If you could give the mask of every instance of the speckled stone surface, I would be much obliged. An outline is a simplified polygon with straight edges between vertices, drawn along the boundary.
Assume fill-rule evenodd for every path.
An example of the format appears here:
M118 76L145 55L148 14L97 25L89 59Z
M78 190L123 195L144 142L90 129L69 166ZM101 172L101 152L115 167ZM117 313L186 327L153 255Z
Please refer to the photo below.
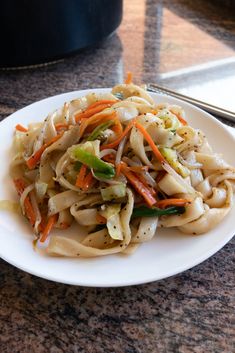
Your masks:
M157 282L139 286L111 289L82 288L55 283L34 277L13 267L2 260L0 262L0 353L48 353L77 352L156 353L235 353L235 253L234 239L211 258L192 269L171 278ZM201 85L201 95L207 97L209 89L201 83L213 83L212 93L221 105L230 104L222 93L232 89L233 82L228 80L234 73L234 64L235 30L234 11L228 8L221 8L212 2L179 0L168 1L140 0L131 1L125 0L124 19L117 33L92 49L88 49L56 64L38 68L15 71L0 71L0 119L3 119L13 112L37 100L67 91L95 87L106 87L122 81L125 70L131 70L134 74L136 82L158 82L167 86L193 94L196 86ZM217 60L220 65L209 65ZM203 64L203 70L196 66ZM221 79L218 86L216 79Z

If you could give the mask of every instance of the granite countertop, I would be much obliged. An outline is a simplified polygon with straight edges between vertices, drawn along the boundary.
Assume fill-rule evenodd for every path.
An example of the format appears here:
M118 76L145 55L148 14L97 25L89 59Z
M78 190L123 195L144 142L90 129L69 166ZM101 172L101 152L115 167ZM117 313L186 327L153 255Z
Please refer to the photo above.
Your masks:
M235 262L234 247L235 241L231 240L222 250L206 261L192 269L170 278L152 283L133 287L97 289L72 286L55 283L35 277L23 272L1 260L0 265L0 353L26 353L30 352L43 353L77 352L154 353L235 353L235 281L234 268ZM124 16L123 21L116 34L97 46L65 59L53 65L37 68L11 71L0 71L0 118L3 119L15 111L37 100L63 92L93 87L106 87L122 81L127 69L133 72L136 82L157 82L180 91L225 107L234 111L235 71L235 26L234 11L230 8L221 8L212 1L168 0L139 0L131 1L125 0L124 5Z

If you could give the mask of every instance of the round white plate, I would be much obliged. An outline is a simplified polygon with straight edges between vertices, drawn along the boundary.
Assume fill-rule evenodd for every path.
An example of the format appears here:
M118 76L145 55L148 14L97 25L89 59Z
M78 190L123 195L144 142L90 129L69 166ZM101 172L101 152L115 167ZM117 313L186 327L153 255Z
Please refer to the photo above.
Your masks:
M168 277L189 269L205 260L214 254L230 240L234 234L234 227L235 209L234 207L225 220L213 230L204 235L197 236L183 235L175 229L159 230L153 240L140 246L134 254L129 256L115 255L91 259L80 259L60 258L43 256L33 250L32 243L32 230L22 217L0 210L0 256L9 263L27 272L43 278L63 283L86 286L109 287L132 285L154 281ZM16 200L17 197L8 173L10 149L15 125L19 123L26 125L31 122L40 121L50 112L58 108L65 102L88 93L88 91L70 92L45 99L30 105L16 112L0 123L0 139L1 143L0 156L1 165L0 172L0 199L7 199ZM193 127L202 129L206 134L214 150L223 154L228 162L235 166L234 138L221 123L205 112L195 107L173 98L152 94L153 98L158 102L167 102L180 105L185 109L188 121ZM90 90L102 92L108 89Z

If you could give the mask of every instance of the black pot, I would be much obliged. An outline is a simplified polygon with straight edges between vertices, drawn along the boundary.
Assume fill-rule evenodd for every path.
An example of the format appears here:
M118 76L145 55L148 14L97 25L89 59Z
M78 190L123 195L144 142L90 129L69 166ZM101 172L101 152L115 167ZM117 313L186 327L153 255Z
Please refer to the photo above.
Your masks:
M72 53L78 50L92 45L100 41L115 31L122 19L122 0L2 0L0 6L0 43L1 47L0 62L0 67L11 67L38 64L53 61Z

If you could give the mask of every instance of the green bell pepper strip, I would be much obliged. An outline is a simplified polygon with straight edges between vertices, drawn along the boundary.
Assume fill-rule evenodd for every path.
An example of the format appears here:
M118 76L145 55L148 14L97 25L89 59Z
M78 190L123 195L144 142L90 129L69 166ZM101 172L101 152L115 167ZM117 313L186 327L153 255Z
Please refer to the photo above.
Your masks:
M115 170L113 166L101 160L93 154L86 151L83 148L79 147L75 147L72 152L72 156L78 161L86 165L94 170L94 174L99 177L106 179L110 179L114 177L115 175Z
M102 133L104 131L108 128L114 124L114 121L111 120L111 121L106 122L99 125L94 129L92 133L88 136L87 141L92 141L97 139Z
M76 161L74 165L74 170L78 172L78 170L79 172L82 166L82 163L78 161Z
M165 209L155 208L157 207L150 208L143 206L142 207L134 208L132 215L132 218L141 217L152 217L166 215L179 214L183 214L185 211L185 207L177 206L175 206L169 207Z

